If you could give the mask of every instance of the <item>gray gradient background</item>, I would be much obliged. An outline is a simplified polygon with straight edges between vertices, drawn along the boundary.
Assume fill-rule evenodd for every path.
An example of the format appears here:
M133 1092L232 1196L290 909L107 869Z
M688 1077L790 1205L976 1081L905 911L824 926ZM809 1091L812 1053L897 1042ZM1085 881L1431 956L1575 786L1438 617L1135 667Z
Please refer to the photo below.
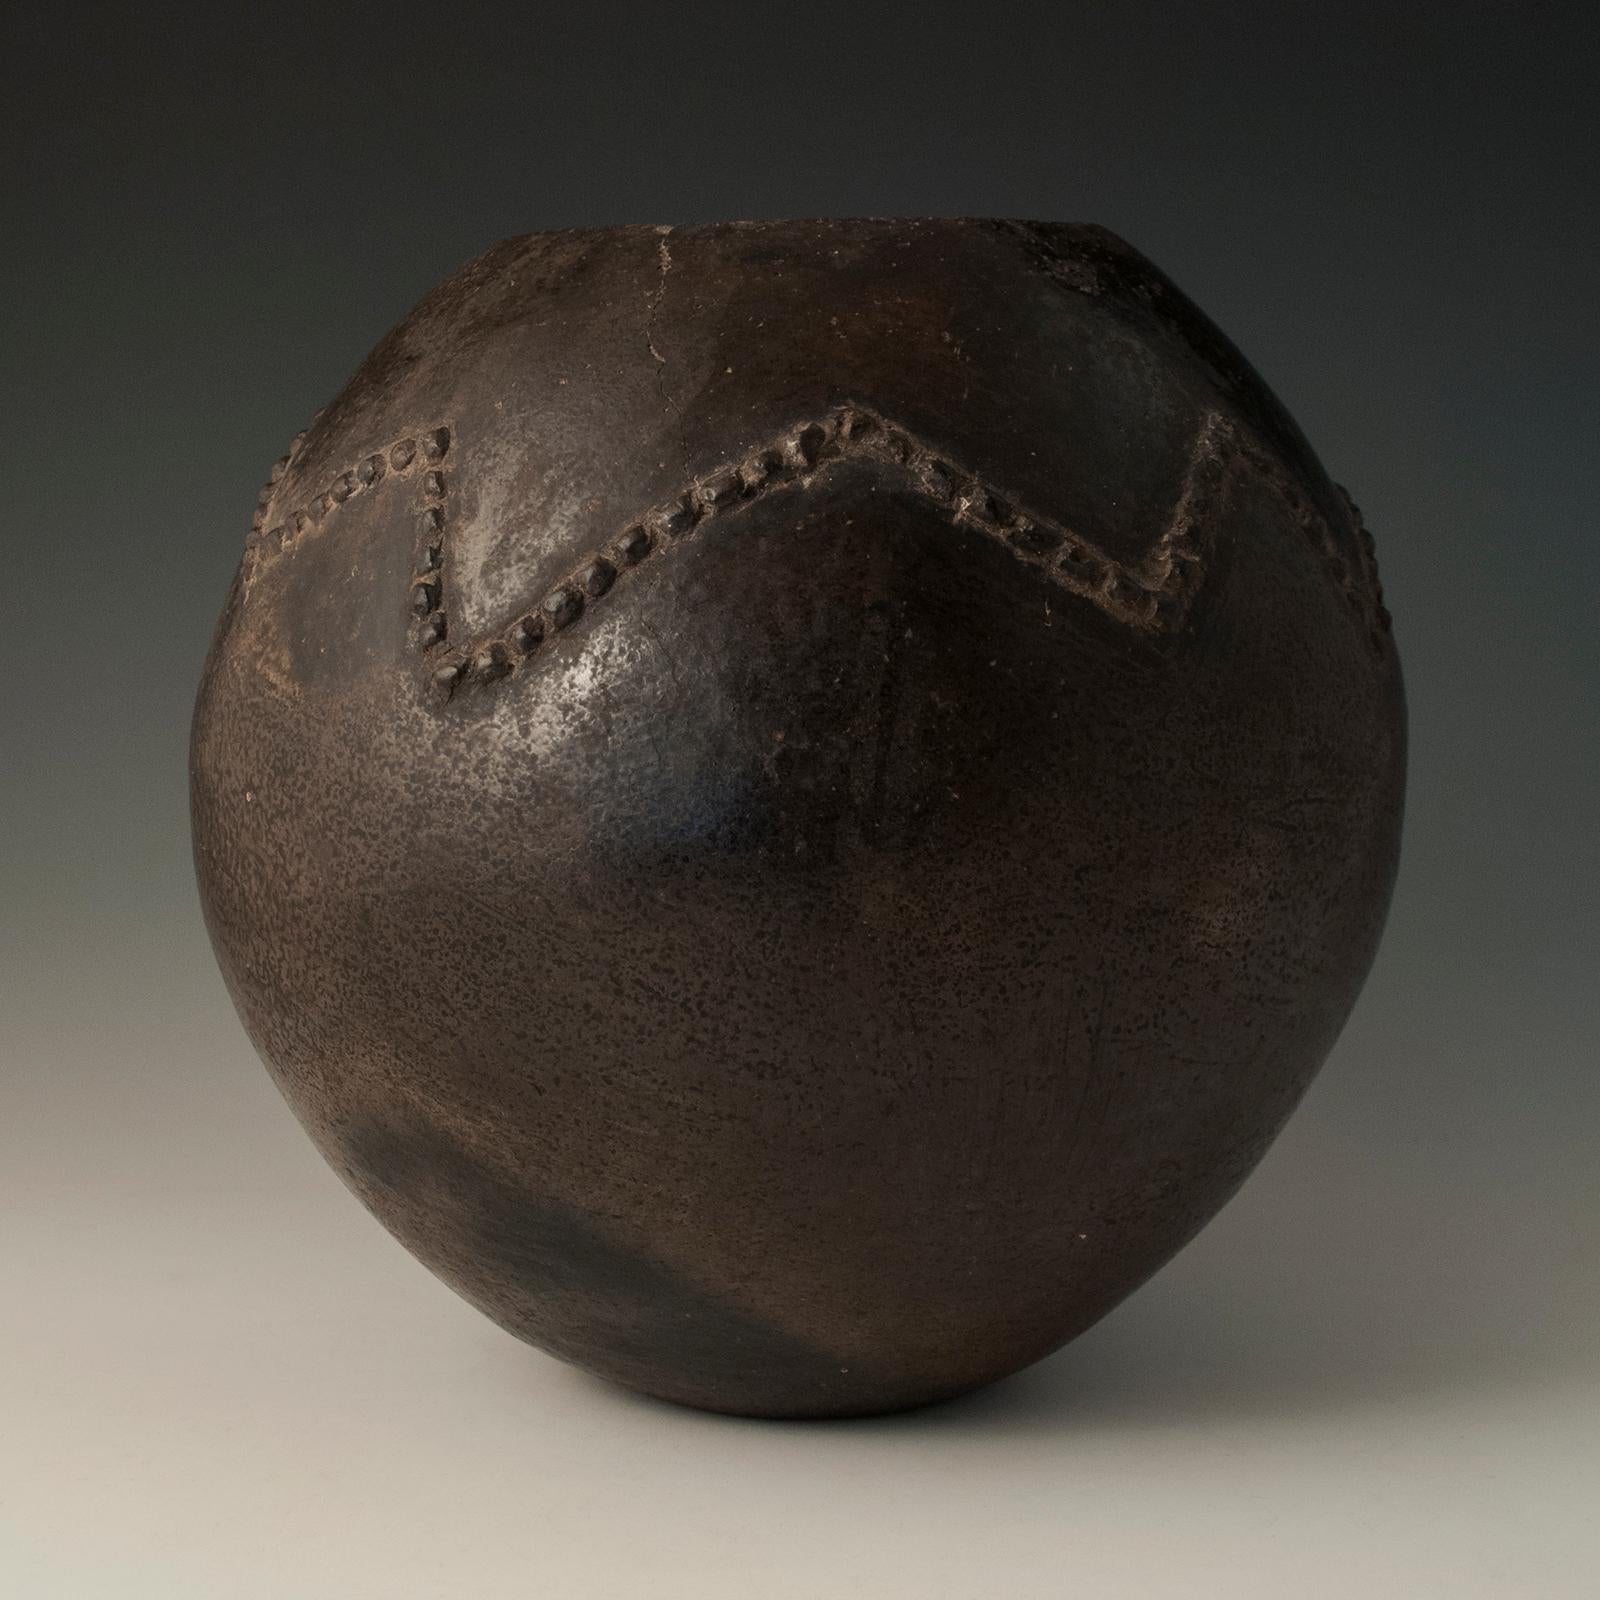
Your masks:
M3 43L4 748L0 1099L0 1592L9 1597L740 1597L1593 1596L1600 1592L1597 884L1600 385L1592 7L1132 4L902 11L817 5L638 16L600 6L515 10L278 7L269 15L22 6ZM857 213L979 213L1103 221L1149 253L1223 324L1282 396L1374 527L1412 700L1412 778L1403 871L1379 965L1321 1080L1245 1192L1174 1265L1085 1339L1013 1382L954 1406L883 1422L794 1428L699 1417L617 1394L509 1340L413 1265L324 1170L253 1059L213 966L191 884L184 769L191 694L266 465L379 337L439 277L504 234L572 224Z

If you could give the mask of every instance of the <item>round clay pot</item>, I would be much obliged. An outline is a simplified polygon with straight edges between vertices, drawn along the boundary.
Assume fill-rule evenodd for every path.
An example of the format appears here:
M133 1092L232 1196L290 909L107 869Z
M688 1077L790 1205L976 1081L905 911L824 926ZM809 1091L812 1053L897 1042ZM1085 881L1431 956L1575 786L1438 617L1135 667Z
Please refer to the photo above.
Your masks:
M954 1395L1030 1364L1099 1318L1195 1234L1254 1166L1332 1045L1374 954L1396 864L1404 771L1403 690L1367 535L1288 417L1231 345L1155 268L1103 229L993 220L868 220L577 230L505 241L430 293L273 468L210 654L193 723L192 796L198 880L216 953L247 1028L301 1122L354 1190L423 1263L504 1327L561 1358L651 1394L711 1409L785 1418L873 1413Z

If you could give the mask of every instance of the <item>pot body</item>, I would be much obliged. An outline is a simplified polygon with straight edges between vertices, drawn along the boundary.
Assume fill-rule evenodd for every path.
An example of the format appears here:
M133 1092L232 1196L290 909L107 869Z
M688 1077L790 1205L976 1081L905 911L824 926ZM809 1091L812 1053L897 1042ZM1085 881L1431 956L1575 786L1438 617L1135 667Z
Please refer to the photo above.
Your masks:
M1405 760L1403 694L1368 537L1285 413L1227 341L1156 269L1103 229L990 221L851 221L577 231L508 240L443 283L386 339L271 473L208 660L193 723L192 798L198 881L217 956L248 1031L302 1123L353 1189L422 1262L505 1327L554 1354L652 1395L772 1417L871 1413L947 1396L1017 1370L1092 1323L1183 1245L1259 1159L1337 1036L1375 951L1396 865Z

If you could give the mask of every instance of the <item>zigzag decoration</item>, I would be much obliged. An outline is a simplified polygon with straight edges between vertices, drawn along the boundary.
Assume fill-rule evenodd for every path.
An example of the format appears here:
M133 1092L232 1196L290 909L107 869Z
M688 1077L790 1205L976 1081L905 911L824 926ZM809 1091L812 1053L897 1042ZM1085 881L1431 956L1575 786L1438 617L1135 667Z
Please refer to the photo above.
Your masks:
M276 489L303 437L298 436L263 488L247 549L247 582L263 557L290 547L353 497L421 467L421 509L411 593L415 644L427 664L432 688L446 700L467 684L493 685L537 660L545 642L577 621L614 589L689 540L699 529L773 493L807 485L838 463L865 459L901 476L909 487L960 525L994 540L1048 581L1096 606L1114 620L1146 635L1170 634L1181 627L1202 581L1220 497L1225 492L1224 447L1230 444L1259 467L1272 466L1220 413L1210 413L1197 428L1178 497L1161 537L1137 562L1120 563L1061 523L1024 507L896 423L860 405L845 405L797 426L649 508L507 625L465 643L452 638L445 567L450 477L443 464L455 440L442 424L371 454L286 518L272 521ZM1377 589L1370 540L1351 509L1362 547L1362 572L1353 574L1304 494L1278 471L1267 473L1353 607ZM1379 598L1368 630L1381 653L1386 617Z

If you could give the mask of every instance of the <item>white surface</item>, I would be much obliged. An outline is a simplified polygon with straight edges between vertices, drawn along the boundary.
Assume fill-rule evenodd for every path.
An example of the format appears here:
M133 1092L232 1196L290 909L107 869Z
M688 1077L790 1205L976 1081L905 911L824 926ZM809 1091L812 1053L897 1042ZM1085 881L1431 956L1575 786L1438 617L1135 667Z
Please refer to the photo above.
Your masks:
M952 1406L878 1422L780 1426L708 1417L636 1399L585 1378L507 1338L415 1266L325 1171L251 1058L210 979L197 1009L127 1027L129 1013L21 1037L0 1134L0 1596L21 1600L392 1600L720 1596L935 1600L1091 1596L1098 1600L1583 1598L1600 1595L1598 1399L1589 1319L1594 1248L1585 1141L1501 1144L1499 1173L1411 1104L1361 1028L1246 1192L1182 1258L1092 1334L1016 1381ZM48 1056L75 1038L77 1076ZM1543 1173L1543 1189L1521 1193L1521 1171ZM1381 1142L1361 1131L1363 1115L1387 1124Z

